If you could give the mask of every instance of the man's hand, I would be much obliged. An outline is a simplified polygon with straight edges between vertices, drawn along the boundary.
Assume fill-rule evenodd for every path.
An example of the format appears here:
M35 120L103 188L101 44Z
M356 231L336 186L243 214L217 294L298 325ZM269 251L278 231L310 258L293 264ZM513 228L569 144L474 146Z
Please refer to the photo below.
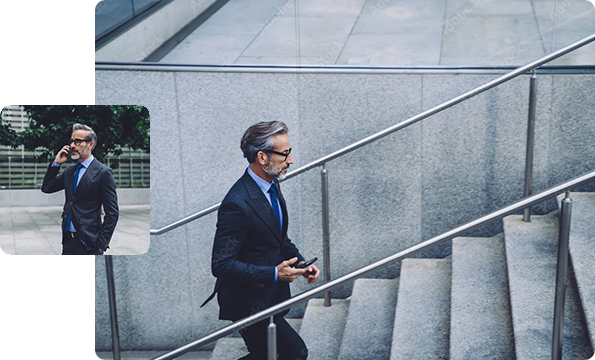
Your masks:
M299 259L296 257L285 261L278 265L278 280L286 282L292 282L300 276L305 274L309 269L300 269L292 268L290 265L296 262Z
M68 145L66 145L58 152L54 161L57 164L61 164L67 161L68 159L68 151L70 150L70 146Z
M312 284L318 280L320 274L320 270L315 266L317 265L311 265L305 269L307 270L303 275L307 280L308 284ZM304 261L303 260L300 264L304 263Z

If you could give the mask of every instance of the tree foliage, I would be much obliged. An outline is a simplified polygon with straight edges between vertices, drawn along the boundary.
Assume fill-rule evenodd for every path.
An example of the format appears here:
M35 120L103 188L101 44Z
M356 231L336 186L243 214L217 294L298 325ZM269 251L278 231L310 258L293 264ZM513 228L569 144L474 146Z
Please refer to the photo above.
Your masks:
M150 123L149 112L145 107L133 105L91 106L23 106L29 117L29 128L19 133L16 142L17 146L21 144L28 150L32 151L40 146L45 148L42 154L38 156L38 160L42 161L48 158L52 159L55 155L64 145L68 144L72 133L72 124L79 123L90 126L96 132L98 140L93 154L100 162L104 162L106 155L110 152L117 156L122 154L122 147L150 151Z
M18 146L18 139L17 141L18 136L16 132L12 129L11 128L9 124L4 124L0 123L0 145L3 146L9 146L15 148Z

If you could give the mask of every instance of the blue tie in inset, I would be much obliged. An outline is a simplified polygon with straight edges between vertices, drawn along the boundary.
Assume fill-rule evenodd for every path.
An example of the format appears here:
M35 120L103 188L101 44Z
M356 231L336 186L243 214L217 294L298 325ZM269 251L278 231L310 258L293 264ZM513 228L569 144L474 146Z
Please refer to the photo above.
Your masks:
M81 168L83 167L82 163L79 163L75 172L74 175L73 184L74 182L73 191L73 197L76 190L78 180L78 176ZM70 217L68 214L67 221L65 230L65 234L67 232L70 226L71 220L70 222Z
M273 184L272 184L268 191L269 195L270 193L272 207L279 221L280 227L281 231L282 229L282 225L281 216L279 210L280 207L276 191Z

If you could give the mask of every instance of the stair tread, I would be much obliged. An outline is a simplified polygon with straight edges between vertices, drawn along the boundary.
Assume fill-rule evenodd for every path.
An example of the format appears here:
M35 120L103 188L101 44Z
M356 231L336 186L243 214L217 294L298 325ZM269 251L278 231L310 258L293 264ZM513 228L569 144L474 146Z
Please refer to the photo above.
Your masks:
M354 285L340 350L339 359L364 359L368 358L379 359L388 359L390 355L390 346L398 287L398 279L357 279Z
M592 344L595 344L595 264L593 260L595 257L595 234L593 231L593 225L595 222L595 193L583 193L571 192L572 207L569 248L579 293L590 333ZM559 199L564 198L563 194Z
M324 299L311 299L308 303L302 323L300 335L308 347L308 359L312 360L321 359L321 360L338 358L341 341L349 307L349 300L337 299L332 299L330 307L324 307Z
M451 259L405 259L402 264L394 325L391 354L390 359L448 359L449 353L450 296L451 284Z
M490 238L481 238L461 237L453 239L450 341L450 359L456 359L480 358L485 359L514 359L514 341L508 289L504 237L502 233Z
M209 360L222 360L237 359L249 354L243 339L237 336L229 337L225 337L218 340L210 356ZM302 321L301 319L296 319L286 318L287 322L297 331L299 331ZM236 335L237 333L232 334Z
M517 359L551 358L552 334L555 292L558 236L558 210L543 216L532 216L531 222L526 223L522 221L522 216L515 215L504 218L504 228L513 324ZM586 330L581 325L581 317L578 300L572 286L567 286L564 318L563 345L563 359L587 359L590 347Z
M222 360L237 359L242 357L248 354L248 351L242 338L234 337L226 337L218 340L209 359L212 360Z

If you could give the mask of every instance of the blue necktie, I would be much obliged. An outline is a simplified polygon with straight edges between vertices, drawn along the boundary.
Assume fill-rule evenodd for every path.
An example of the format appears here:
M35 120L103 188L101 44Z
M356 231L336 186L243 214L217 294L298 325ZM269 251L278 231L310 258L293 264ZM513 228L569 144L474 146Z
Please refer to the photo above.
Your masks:
M78 176L81 168L83 167L82 163L79 163L76 170L74 174L74 179L73 184L74 182L73 191L73 197L76 190L78 180ZM65 230L65 234L67 232L70 226L71 220L70 222L70 217L68 214L67 221Z
M272 184L268 191L270 195L271 199L271 203L274 211L278 218L280 226L281 231L282 229L282 225L281 216L279 212L279 204L277 194L273 184Z

